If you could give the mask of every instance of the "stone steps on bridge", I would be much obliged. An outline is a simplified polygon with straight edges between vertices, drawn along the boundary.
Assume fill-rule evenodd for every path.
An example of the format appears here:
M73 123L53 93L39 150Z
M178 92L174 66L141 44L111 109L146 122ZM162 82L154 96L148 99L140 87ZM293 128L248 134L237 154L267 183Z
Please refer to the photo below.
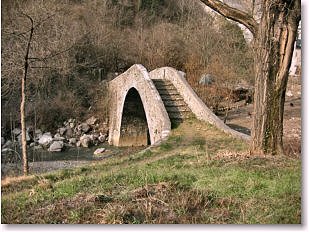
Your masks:
M178 107L187 106L187 104L183 101L171 100L165 99L164 104L166 107Z
M168 80L160 79L152 79L152 80L155 84L157 89L161 89L163 88L165 89L169 87L174 89L175 88L172 82Z
M158 91L164 104L166 109L169 116L172 121L182 121L185 119L192 117L192 113L190 109L185 102L183 98L179 93L172 83L168 80L158 79L154 79L152 80Z
M179 97L180 95L178 91L174 88L175 89L157 89L161 96L162 95L166 95Z
M171 82L166 84L166 85L162 82L161 81L157 82L157 83L156 87L158 91L161 90L174 90L175 88L173 84Z
M169 106L165 105L166 110L169 112L191 112L189 108L186 106Z

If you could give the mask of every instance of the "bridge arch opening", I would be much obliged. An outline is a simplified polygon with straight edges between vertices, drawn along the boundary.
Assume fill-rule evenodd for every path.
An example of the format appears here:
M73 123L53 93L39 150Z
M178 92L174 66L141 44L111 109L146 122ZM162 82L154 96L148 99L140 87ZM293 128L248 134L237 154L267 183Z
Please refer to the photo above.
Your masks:
M143 104L140 96L137 90L133 86L128 92L125 98L122 115L121 122L120 135L119 142L119 146L145 146L150 145L150 138L148 125L146 116Z

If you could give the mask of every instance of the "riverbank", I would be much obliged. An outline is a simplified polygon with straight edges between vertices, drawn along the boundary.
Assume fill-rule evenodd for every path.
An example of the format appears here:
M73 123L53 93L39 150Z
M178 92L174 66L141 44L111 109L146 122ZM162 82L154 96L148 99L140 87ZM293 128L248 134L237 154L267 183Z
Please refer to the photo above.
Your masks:
M101 223L117 224L160 223L255 224L301 224L301 162L300 157L277 156L250 156L248 149L248 144L226 135L208 124L193 120L184 123L174 130L168 140L158 147L141 152L133 152L126 155L116 156L79 167L50 172L40 175L32 175L28 177L8 178L2 181L2 223L89 223L94 224Z

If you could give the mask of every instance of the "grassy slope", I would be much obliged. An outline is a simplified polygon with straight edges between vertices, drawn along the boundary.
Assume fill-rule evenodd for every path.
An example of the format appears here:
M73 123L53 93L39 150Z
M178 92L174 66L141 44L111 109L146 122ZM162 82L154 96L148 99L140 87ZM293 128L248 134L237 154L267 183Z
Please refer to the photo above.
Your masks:
M32 176L20 181L16 180L2 181L2 223L301 223L301 160L284 157L249 157L246 151L247 145L220 132L207 124L193 120L182 124L177 128L167 142L156 148L129 156L115 157L91 166L86 166L79 168L54 172L38 176Z

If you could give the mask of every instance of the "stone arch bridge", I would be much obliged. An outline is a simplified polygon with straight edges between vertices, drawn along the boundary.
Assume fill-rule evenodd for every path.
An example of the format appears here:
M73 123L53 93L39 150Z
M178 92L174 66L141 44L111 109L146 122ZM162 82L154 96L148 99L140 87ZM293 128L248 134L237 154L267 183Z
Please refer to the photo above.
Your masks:
M116 146L129 146L152 145L158 144L163 140L167 139L171 130L171 126L173 122L180 122L190 117L194 116L198 119L212 124L227 133L242 139L248 140L250 137L237 131L233 130L222 122L203 102L195 93L181 73L173 68L167 67L159 68L154 70L149 73L141 64L135 64L125 72L109 82L110 102L109 143Z

